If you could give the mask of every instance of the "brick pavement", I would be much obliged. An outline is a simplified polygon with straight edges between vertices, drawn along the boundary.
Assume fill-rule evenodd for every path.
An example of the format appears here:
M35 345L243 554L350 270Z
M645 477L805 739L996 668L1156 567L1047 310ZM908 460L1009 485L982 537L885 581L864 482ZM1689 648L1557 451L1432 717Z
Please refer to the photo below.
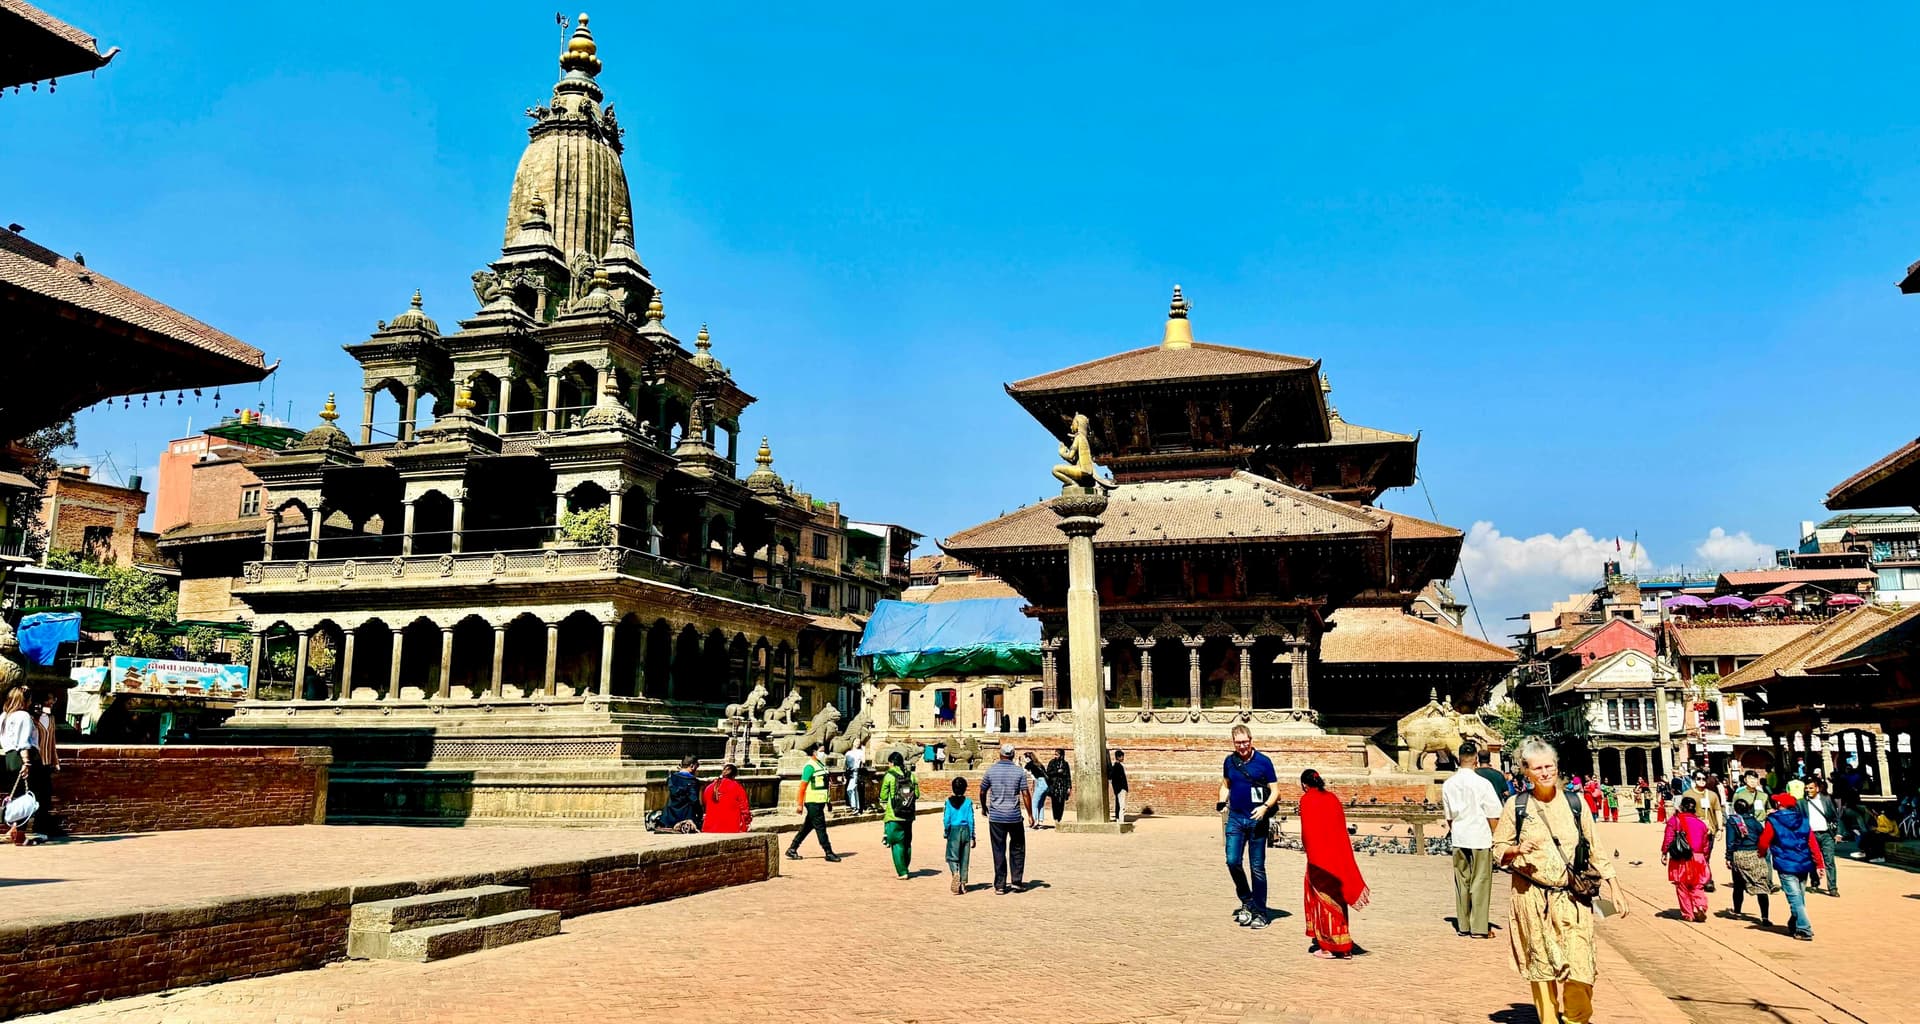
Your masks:
M637 828L456 828L311 825L236 829L213 829L85 838L34 847L0 846L0 887L10 922L42 917L99 916L224 898L445 876L487 870L539 860L587 858L694 841L698 838L654 835Z
M1210 819L1145 820L1132 837L1039 833L1030 837L1028 878L1044 885L1027 894L950 896L926 820L914 880L895 880L874 824L839 829L835 849L855 855L835 866L815 858L783 864L783 878L651 906L570 919L561 936L430 965L361 962L101 1004L49 1016L52 1021L257 1022L519 1019L561 1022L659 1018L686 1024L765 1018L835 1022L1150 1021L1237 1024L1276 1022L1532 1022L1526 987L1512 973L1503 943L1458 939L1446 922L1453 902L1446 859L1382 855L1362 861L1377 901L1355 917L1355 937L1374 953L1345 963L1310 958L1297 915L1256 934L1231 925L1231 887L1219 862L1218 825ZM1603 945L1602 1020L1662 1023L1686 1019L1660 997L1658 984ZM1303 861L1299 854L1274 850L1269 860L1276 906L1298 912ZM558 832L464 830L463 836L551 836ZM990 856L976 851L975 884L991 880ZM1011 955L1021 964L1012 972L998 967Z
M1661 825L1601 824L1600 840L1621 853L1615 860L1624 884L1639 901L1636 911L1652 911L1605 925L1609 942L1694 1019L1704 1021L1880 1022L1914 1019L1910 966L1915 963L1914 937L1920 934L1920 873L1843 858L1838 899L1818 894L1808 896L1808 914L1817 938L1810 943L1793 939L1782 930L1758 927L1756 903L1749 897L1746 920L1730 919L1731 888L1722 850L1714 851L1718 891L1709 896L1711 912L1704 925L1679 921L1676 898L1658 858ZM1785 896L1774 894L1770 913L1776 925L1788 919Z

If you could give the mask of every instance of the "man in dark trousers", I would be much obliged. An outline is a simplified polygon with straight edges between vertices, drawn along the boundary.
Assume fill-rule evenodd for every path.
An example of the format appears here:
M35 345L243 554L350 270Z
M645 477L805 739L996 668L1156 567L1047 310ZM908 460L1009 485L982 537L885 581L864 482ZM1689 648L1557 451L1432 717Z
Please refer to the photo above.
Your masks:
M1125 822L1125 808L1128 789L1128 780L1124 764L1124 750L1114 750L1112 756L1112 760L1107 769L1108 781L1114 795L1114 822Z
M985 771L979 787L980 799L986 810L989 823L990 842L995 868L995 893L1024 892L1025 826L1032 821L1030 776L1014 762L1015 746L1010 743L1002 743L998 761Z
M800 860L799 846L809 834L817 834L827 862L838 862L841 858L834 853L828 835L826 813L830 796L830 781L827 763L828 753L827 745L822 743L802 769L800 791L798 795L798 809L803 815L803 824L786 851L786 858Z
M1056 748L1056 755L1047 765L1045 770L1048 784L1047 795L1052 807L1053 819L1056 825L1063 820L1064 808L1072 788L1072 771L1063 748Z

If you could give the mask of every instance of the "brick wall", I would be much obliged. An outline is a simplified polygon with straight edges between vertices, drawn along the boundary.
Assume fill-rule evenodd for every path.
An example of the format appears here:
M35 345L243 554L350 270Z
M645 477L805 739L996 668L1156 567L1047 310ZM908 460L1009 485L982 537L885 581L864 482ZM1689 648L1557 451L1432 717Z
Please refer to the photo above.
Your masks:
M251 453L198 464L191 466L186 506L187 521L194 523L216 523L242 519L242 491L254 487L262 487L261 508L269 507L265 488L246 463L262 457Z
M72 833L83 835L165 830L323 823L325 816L327 783L331 754L324 748L300 747L88 746L61 747L61 768L54 774L53 810Z
M134 547L140 519L147 506L147 493L93 481L89 469L61 469L48 480L41 512L49 524L49 546L55 550L83 551L87 527L102 527L111 531L106 550L99 553L110 564L129 566L134 563Z

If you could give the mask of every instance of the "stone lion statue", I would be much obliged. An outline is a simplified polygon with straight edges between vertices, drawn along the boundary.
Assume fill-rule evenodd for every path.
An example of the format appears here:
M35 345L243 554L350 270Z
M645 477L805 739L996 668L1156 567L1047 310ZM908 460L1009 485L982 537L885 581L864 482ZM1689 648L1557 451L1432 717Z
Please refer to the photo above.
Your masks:
M790 731L795 725L795 718L799 712L801 697L798 688L790 690L778 706L766 712L764 722L769 728L782 727Z
M768 702L768 691L763 683L757 683L742 702L726 705L724 716L728 719L744 719L751 723L765 710Z
M1426 754L1435 754L1434 767L1438 768L1439 756L1453 757L1462 743L1470 739L1486 746L1497 746L1501 740L1474 714L1462 714L1447 703L1440 701L1437 696L1430 697L1429 703L1401 719L1398 724L1399 766L1402 771L1421 771Z
M782 755L793 753L808 753L823 745L830 744L839 733L840 714L837 708L828 705L818 713L804 732L779 738L774 741L776 753Z
M22 660L14 628L0 618L0 695L26 679L27 670Z
M863 747L870 740L874 730L872 719L872 709L869 705L862 707L860 711L847 722L840 735L832 741L829 747L830 752L836 754L844 754L858 747Z

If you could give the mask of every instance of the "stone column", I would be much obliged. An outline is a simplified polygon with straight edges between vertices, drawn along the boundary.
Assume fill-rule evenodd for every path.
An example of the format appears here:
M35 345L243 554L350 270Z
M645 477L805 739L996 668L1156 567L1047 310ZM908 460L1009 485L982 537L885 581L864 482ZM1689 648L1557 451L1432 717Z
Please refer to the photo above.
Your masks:
M409 384L406 389L403 413L403 421L398 432L399 436L402 440L411 440L414 434L419 396L418 384Z
M450 626L443 626L440 662L440 680L439 695L442 699L451 700L453 696L453 682L451 674L454 636L454 628Z
M262 560L271 561L274 557L274 545L277 532L278 512L270 512L266 518Z
M548 696L553 696L556 692L556 684L559 624L555 622L547 622L547 643L543 687L543 693Z
M360 441L362 445L372 444L373 419L375 403L375 389L364 389L363 408L363 419Z
M1883 732L1876 732L1872 734L1875 751L1877 771L1878 796L1889 796L1893 794L1888 753L1888 736Z
M1104 696L1100 672L1100 623L1095 578L1093 537L1102 524L1099 518L1109 504L1103 489L1068 485L1049 507L1062 519L1058 526L1066 536L1069 585L1067 593L1067 640L1073 684L1074 777L1082 782L1073 791L1075 821L1059 826L1065 831L1130 832L1131 824L1112 822L1108 788L1104 785L1108 755L1105 735Z
M412 555L415 524L415 501L407 498L403 503L403 519L402 554L408 556Z
M386 670L386 698L396 702L399 697L399 656L407 643L407 630L394 630L394 659L388 662L388 670Z
M1058 639L1043 641L1042 647L1043 689L1043 707L1048 710L1058 710L1057 653Z
M314 511L309 520L309 533L307 559L311 561L318 560L320 556L320 543L324 522L330 511L325 505L320 505Z
M1655 712L1658 741L1656 761L1658 778L1667 778L1670 774L1670 759L1672 755L1667 700L1667 687L1663 684L1656 684L1655 689Z
M340 669L339 682L335 696L335 700L346 700L350 695L357 633L356 629L343 630L343 650L339 665Z
M617 547L624 546L622 533L624 514L624 498L626 491L625 486L618 486L609 492L610 543Z
M559 429L559 416L558 407L560 387L560 375L556 373L549 373L547 377L547 399L545 423L545 429L552 431Z
M495 624L494 631L492 658L492 668L489 695L496 699L501 697L503 692L504 647L507 627L505 624Z
M1132 642L1139 651L1141 663L1140 686L1141 708L1150 710L1153 706L1152 653L1157 641L1149 636L1148 638L1135 638Z
M1242 710L1250 710L1253 706L1252 657L1251 650L1256 641L1254 637L1234 636L1233 641L1238 651L1239 659L1238 668L1240 694L1239 705Z
M261 668L264 657L266 634L263 630L252 632L253 645L250 657L247 698L250 700L258 698Z
M304 700L304 687L310 644L311 630L300 630L297 635L297 642L293 684L289 700Z
M616 627L615 621L602 621L603 631L598 692L603 697L610 697L613 674L613 667Z
M451 552L456 554L463 552L463 537L465 508L467 500L466 492L463 487L453 498L452 507L452 521Z
M496 433L503 434L507 432L508 418L511 412L511 401L513 384L516 378L512 373L502 375L499 379L498 411L495 429Z
M1197 708L1202 705L1202 683L1200 659L1201 651L1205 641L1203 637L1189 636L1182 641L1188 650L1189 670L1188 686L1190 707Z

